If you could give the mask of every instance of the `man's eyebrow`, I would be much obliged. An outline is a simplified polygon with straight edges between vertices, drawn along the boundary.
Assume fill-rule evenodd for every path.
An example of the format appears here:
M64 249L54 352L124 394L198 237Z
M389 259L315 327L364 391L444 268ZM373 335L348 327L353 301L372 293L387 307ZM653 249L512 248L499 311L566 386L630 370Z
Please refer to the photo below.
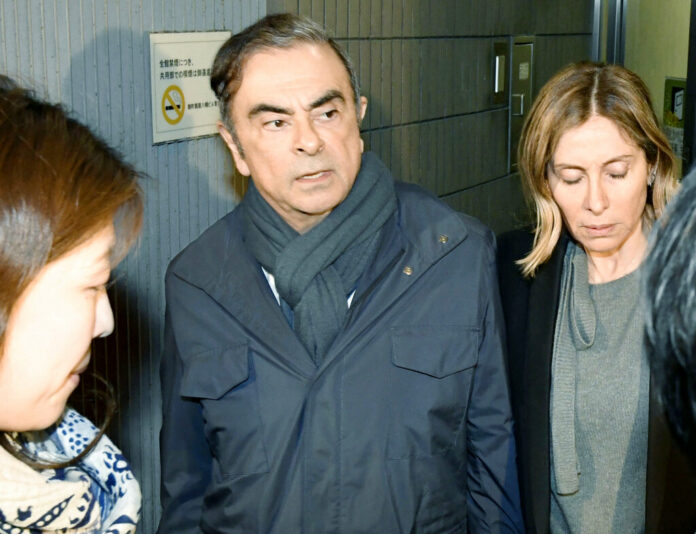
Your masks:
M334 89L328 91L323 95L314 101L309 105L309 109L315 109L323 105L332 100L337 99L345 103L345 99L343 95L339 90Z
M276 113L286 115L293 115L294 111L290 109L264 103L260 103L255 106L249 111L248 116L250 119L257 115L265 112ZM345 102L345 99L343 95L339 90L334 89L326 92L326 93L309 104L308 110L315 109L335 99Z
M261 113L268 112L281 114L288 115L292 115L293 111L289 109L276 106L270 104L260 103L255 106L249 111L248 116L250 119L257 115Z

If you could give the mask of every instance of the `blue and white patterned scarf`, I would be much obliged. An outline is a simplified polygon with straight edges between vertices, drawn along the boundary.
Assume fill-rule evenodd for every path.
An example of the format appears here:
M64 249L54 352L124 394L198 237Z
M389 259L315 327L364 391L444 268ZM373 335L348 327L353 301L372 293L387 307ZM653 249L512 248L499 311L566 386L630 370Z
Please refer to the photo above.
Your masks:
M75 466L64 468L35 471L0 449L3 454L0 458L0 533L25 533L44 532L130 534L135 532L141 509L141 492L128 463L119 449L104 435L93 450ZM39 459L50 462L62 462L79 454L98 432L97 428L88 420L72 409L68 409L58 424L43 432L22 433L22 444L27 451Z

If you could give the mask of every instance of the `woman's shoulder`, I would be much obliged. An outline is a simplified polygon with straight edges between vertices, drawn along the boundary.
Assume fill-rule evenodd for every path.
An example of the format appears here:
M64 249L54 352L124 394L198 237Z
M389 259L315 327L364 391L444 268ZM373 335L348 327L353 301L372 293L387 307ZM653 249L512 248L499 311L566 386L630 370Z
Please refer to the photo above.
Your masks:
M532 248L534 236L530 229L524 228L510 231L500 234L497 238L497 244L496 257L499 280L501 286L501 290L511 283L517 284L523 282L526 286L527 281L522 274L521 268L517 262L528 254Z
M497 236L497 262L498 270L507 276L518 277L530 281L524 277L518 262L530 253L534 245L534 233L532 228L520 228L503 233ZM562 265L565 252L570 239L566 232L562 231L557 243L547 261L540 265L536 271L535 276L542 272L552 271L557 275L558 267Z
M521 228L505 232L497 236L497 253L499 265L503 261L513 263L527 255L532 249L534 237L533 230L529 228Z

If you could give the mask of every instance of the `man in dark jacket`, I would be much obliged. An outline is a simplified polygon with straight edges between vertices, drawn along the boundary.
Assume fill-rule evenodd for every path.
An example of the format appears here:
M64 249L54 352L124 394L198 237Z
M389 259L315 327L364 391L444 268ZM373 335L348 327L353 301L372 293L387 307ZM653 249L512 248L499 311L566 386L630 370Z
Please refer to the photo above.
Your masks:
M214 225L171 262L166 279L167 309L162 373L164 416L161 438L163 515L158 532L249 532L276 533L519 532L521 528L512 425L502 347L502 326L494 266L494 239L490 231L473 219L459 215L417 187L396 183L376 155L364 152L358 127L367 107L346 54L313 22L290 15L271 15L229 39L215 58L211 84L221 102L223 121L219 129L240 172L252 178L240 206Z

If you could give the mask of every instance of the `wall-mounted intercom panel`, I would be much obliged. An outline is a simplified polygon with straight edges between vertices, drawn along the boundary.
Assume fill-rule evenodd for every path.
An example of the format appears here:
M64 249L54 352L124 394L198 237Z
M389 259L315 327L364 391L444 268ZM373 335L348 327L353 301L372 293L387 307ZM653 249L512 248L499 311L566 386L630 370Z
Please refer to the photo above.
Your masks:
M532 104L533 94L534 38L527 36L518 36L513 39L511 63L510 86L510 146L511 150L510 159L510 169L512 173L517 170L517 149L522 128Z

